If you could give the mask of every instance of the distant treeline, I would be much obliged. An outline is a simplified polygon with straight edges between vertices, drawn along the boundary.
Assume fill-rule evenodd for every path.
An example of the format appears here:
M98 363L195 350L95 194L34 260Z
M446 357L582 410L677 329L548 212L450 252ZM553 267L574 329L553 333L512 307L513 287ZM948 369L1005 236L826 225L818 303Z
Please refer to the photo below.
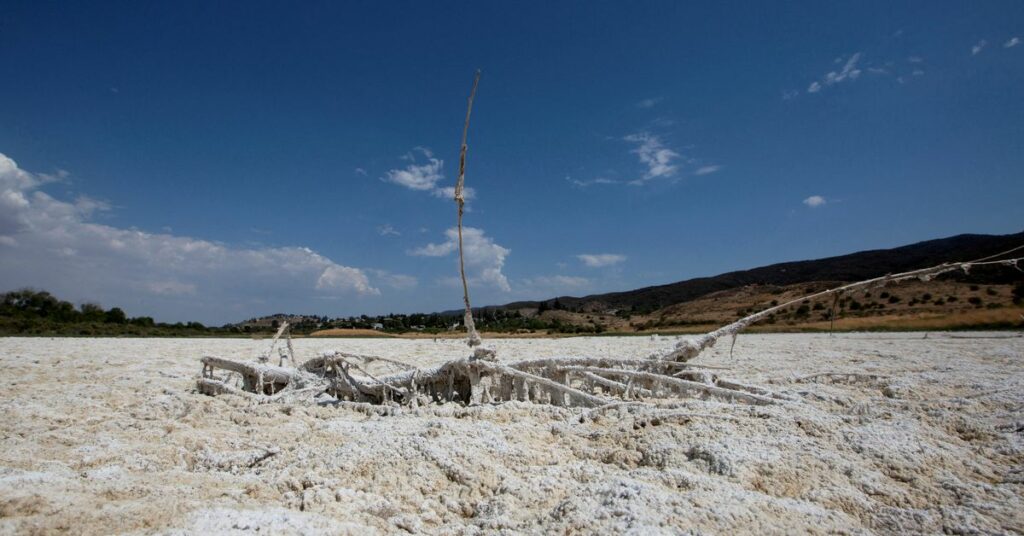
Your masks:
M3 293L0 305L0 335L108 336L128 335L133 336L182 336L225 335L238 331L232 326L209 328L198 322L178 323L173 324L156 322L150 317L128 317L122 309L115 307L108 309L93 303L84 303L77 307L72 303L58 299L46 291L24 289Z
M474 308L473 313L476 327L482 331L501 333L530 332L542 331L551 333L582 334L602 333L606 330L601 324L575 325L555 317L540 317L540 313L550 310L568 310L556 299L553 306L541 302L537 315L523 315L520 311L498 307ZM421 332L438 333L461 327L462 316L461 312L457 314L420 313L371 316L364 315L330 320L323 323L321 329L333 328L350 329L376 329L391 333Z
M105 309L96 303L84 303L78 306L59 299L45 290L23 289L2 294L0 305L0 335L188 337L201 336L243 336L275 332L282 320L258 323L255 318L240 324L229 324L218 327L209 327L197 322L164 323L147 316L128 317L120 307ZM371 316L365 315L334 319L312 317L293 324L292 333L307 334L320 329L339 328L375 329L391 333L419 332L440 333L461 326L461 316L415 313ZM481 308L474 311L478 328L494 332L543 331L554 333L601 333L605 329L599 325L575 325L559 320L524 316L520 312L498 308ZM562 309L557 303L554 309Z

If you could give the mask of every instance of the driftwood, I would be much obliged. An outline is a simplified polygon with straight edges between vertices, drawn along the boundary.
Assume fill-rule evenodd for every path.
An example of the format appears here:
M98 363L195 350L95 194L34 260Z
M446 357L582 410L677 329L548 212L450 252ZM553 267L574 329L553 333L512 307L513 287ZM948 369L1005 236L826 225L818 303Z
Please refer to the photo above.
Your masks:
M777 403L779 399L745 390L710 373L704 373L707 383L677 378L667 374L646 371L666 368L663 363L623 360L617 362L619 366L640 365L631 369L559 363L587 363L584 359L546 360L543 365L534 360L505 364L477 359L462 359L447 362L432 368L413 368L392 374L372 376L356 360L335 353L311 359L298 368L292 369L209 356L203 358L204 372L198 383L200 391L210 395L247 393L256 402L280 401L289 392L308 391L310 401L322 393L340 401L380 404L417 405L424 403L460 402L466 404L493 403L509 401L529 401L560 406L598 408L633 396L649 400L686 396L715 399L728 402L762 405ZM237 374L242 378L241 386L234 386L229 378L218 378L215 373L218 369ZM608 360L595 359L594 364L607 364Z

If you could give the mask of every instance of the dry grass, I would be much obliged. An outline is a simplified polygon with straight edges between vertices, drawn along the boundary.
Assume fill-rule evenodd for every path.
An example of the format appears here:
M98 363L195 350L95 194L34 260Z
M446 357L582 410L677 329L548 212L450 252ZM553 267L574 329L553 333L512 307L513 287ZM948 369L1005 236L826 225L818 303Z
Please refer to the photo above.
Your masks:
M878 329L905 330L939 330L987 328L1003 326L1008 327L1013 326L1024 327L1024 307L1005 307L998 309L985 309L963 310L946 313L923 313L904 315L882 316L855 318L845 318L836 321L836 329L844 331ZM829 322L814 322L800 325L800 329L815 330L829 330Z
M998 309L984 309L962 310L940 313L920 313L857 317L837 319L834 325L834 331L940 331L964 329L994 329L1017 328L1024 329L1024 307L1005 307ZM789 333L830 331L830 324L827 320L792 324L756 324L744 331L752 333ZM705 333L718 327L715 323L700 324L649 330L637 333L684 334L694 334Z

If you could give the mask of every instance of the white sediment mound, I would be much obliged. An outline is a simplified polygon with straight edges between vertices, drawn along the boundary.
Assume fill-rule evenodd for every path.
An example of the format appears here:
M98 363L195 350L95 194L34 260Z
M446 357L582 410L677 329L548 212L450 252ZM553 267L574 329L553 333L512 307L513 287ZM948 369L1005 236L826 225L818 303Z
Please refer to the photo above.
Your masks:
M0 406L0 533L359 534L374 532L458 534L511 533L1014 533L1024 529L1024 339L1011 334L895 335L740 335L731 360L727 344L707 349L697 360L738 382L764 386L793 399L776 405L749 406L694 399L682 400L679 418L644 419L623 406L578 423L582 409L516 402L468 407L454 404L400 409L390 416L370 415L340 407L255 403L233 395L211 397L195 393L196 356L208 352L245 361L261 344L246 340L83 339L0 338L0 365L8 375ZM643 358L664 348L667 342L646 337L488 340L503 362L542 357ZM466 345L456 340L294 340L299 359L332 350L388 356L422 367L466 356Z

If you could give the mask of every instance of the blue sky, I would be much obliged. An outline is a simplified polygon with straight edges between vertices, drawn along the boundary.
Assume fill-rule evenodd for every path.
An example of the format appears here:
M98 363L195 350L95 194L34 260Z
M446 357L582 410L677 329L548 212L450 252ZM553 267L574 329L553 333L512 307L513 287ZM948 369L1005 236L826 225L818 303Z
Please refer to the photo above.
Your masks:
M14 0L0 13L0 288L43 287L67 299L122 306L130 315L221 323L282 311L339 315L456 309L460 302L452 241L454 207L445 190L454 184L465 101L475 68L483 73L470 131L467 182L474 192L467 218L472 299L478 305L634 288L782 261L821 257L963 233L1020 232L1024 189L1024 2L643 2L485 3L409 2L81 3Z

